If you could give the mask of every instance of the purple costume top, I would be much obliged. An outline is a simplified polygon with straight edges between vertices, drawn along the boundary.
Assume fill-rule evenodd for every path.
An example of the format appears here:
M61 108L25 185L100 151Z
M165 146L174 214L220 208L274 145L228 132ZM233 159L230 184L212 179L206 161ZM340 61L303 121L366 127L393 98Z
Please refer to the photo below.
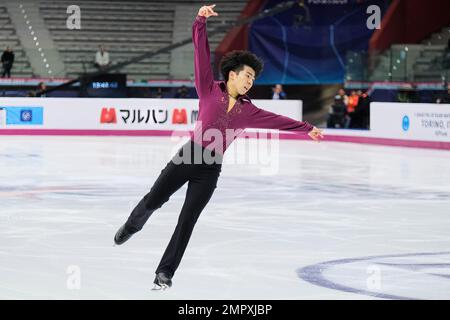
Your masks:
M246 95L239 96L231 111L227 112L229 104L229 98L225 81L214 81L210 61L210 50L207 36L206 23L206 18L202 16L197 16L192 27L194 50L195 85L197 93L199 97L199 108L198 121L196 122L194 131L191 135L191 139L195 142L209 149L213 149L217 152L223 154L236 137L247 128L274 129L307 133L313 129L312 125L306 122L301 122L284 116L278 115L256 107Z

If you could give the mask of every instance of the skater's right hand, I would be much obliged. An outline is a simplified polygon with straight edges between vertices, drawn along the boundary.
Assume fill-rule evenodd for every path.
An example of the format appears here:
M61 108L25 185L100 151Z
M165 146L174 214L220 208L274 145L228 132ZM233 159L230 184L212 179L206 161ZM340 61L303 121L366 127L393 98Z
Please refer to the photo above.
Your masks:
M216 5L215 4L213 5L207 6L203 6L199 9L198 16L202 16L208 18L211 16L218 16L218 12L217 14L213 9Z

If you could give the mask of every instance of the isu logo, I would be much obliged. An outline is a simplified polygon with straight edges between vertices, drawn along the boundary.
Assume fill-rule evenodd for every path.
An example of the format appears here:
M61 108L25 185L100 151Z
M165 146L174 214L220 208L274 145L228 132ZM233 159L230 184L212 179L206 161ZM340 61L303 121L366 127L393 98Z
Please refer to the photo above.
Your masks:
M100 123L117 123L117 120L115 108L102 108L101 113Z
M186 109L180 109L175 108L173 111L172 118L172 124L187 124L187 114Z

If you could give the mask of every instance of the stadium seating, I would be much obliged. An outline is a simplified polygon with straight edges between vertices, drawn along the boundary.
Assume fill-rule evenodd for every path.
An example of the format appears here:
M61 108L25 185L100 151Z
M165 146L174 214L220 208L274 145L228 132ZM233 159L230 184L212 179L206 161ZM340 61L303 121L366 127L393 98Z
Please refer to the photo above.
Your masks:
M70 30L66 28L67 7L73 3L69 1L41 1L39 7L40 13L63 59L67 77L76 77L85 72L95 71L94 62L95 54L100 44L104 45L109 53L111 62L125 61L142 54L162 48L172 43L174 16L175 9L177 4L189 4L196 7L200 5L187 1L179 1L161 2L157 1L137 2L108 2L106 6L104 1L78 1L81 11L81 30ZM125 67L120 71L128 74L129 79L137 80L160 79L170 79L170 53L159 55ZM220 6L220 16L208 23L209 30L226 21L236 19L247 2L240 0L238 1L216 1ZM224 33L216 35L210 39L210 45L212 52L223 38Z

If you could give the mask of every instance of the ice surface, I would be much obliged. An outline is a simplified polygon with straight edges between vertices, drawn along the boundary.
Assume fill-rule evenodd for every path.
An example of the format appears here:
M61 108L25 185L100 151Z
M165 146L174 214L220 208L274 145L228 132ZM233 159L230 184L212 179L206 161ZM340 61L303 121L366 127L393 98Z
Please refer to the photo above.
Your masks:
M122 246L113 247L113 236L142 196L147 192L176 149L176 142L164 137L38 137L0 136L0 298L7 299L357 299L391 298L450 299L450 152L446 151L362 145L358 144L285 140L280 142L270 174L264 173L258 164L225 163L216 191L199 220L170 290L163 292L151 291L155 270L173 231L183 202L186 186L173 195L169 201L150 218L144 229ZM237 146L245 144L244 140L238 140Z

